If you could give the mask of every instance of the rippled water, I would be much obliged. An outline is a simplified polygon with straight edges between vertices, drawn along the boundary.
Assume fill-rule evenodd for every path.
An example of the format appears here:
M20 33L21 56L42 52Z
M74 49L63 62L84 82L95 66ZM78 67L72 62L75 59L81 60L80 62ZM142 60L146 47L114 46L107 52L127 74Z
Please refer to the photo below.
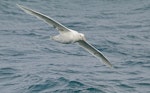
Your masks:
M31 0L1 0L0 3L0 89L1 93L150 93L150 23L150 0ZM56 30L36 18L21 11L16 5L16 3L26 6L50 16L70 28L85 34L88 41L97 48L102 51L104 55L108 57L108 58L114 66L113 70L104 65L98 60L75 44L68 45L60 44L49 39L49 37L58 34Z

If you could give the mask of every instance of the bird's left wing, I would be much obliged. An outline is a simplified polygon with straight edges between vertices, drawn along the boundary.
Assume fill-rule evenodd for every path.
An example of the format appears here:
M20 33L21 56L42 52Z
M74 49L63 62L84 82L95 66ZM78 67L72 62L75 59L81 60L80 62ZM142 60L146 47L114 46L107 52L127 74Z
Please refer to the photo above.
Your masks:
M100 51L86 41L85 40L81 40L77 42L79 43L79 45L90 53L97 58L102 60L102 62L103 62L110 67L112 67L112 65L104 56Z
M34 10L28 8L21 5L16 4L18 5L17 6L27 13L36 17L39 19L40 19L47 23L55 28L61 33L70 31L71 30L60 23L49 17L45 15Z

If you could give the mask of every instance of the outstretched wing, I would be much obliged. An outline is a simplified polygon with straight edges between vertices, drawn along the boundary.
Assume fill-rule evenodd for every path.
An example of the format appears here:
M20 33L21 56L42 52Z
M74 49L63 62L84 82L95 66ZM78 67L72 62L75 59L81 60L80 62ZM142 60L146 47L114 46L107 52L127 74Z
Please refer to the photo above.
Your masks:
M21 5L16 4L18 5L17 6L23 10L25 12L38 18L39 19L40 19L47 23L55 28L61 33L70 31L69 28L66 27L60 23L49 17L45 15L34 10L28 8Z
M111 67L112 67L112 64L104 57L102 53L93 46L86 41L82 40L77 42L79 43L79 45L90 53L97 58L102 60L102 62L103 62L107 65Z

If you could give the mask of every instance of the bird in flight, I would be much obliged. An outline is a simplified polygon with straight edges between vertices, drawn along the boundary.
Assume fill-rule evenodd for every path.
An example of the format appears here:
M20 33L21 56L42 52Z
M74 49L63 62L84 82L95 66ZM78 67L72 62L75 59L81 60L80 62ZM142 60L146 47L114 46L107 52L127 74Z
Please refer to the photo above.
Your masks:
M97 58L99 59L104 63L110 67L112 67L112 65L101 52L89 43L87 41L84 35L84 34L78 32L74 30L68 28L55 20L50 17L45 15L41 13L31 9L24 6L20 5L17 4L18 7L28 14L32 15L36 17L41 20L42 20L47 23L51 26L52 26L59 31L59 34L55 36L52 37L52 41L53 40L60 43L66 44L77 43L75 42L79 43L80 46L87 51Z

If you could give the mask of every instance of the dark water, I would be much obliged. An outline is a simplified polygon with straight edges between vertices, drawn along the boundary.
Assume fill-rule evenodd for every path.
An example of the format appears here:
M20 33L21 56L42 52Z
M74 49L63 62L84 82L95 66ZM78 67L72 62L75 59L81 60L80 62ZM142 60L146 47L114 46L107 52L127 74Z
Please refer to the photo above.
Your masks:
M150 0L1 0L0 3L0 93L150 93ZM67 45L56 43L48 38L59 33L56 30L36 18L21 11L16 5L16 3L29 7L50 16L70 28L76 30L85 34L88 41L97 48L102 51L104 55L108 57L108 58L114 66L113 70L104 65L91 55L75 44Z

